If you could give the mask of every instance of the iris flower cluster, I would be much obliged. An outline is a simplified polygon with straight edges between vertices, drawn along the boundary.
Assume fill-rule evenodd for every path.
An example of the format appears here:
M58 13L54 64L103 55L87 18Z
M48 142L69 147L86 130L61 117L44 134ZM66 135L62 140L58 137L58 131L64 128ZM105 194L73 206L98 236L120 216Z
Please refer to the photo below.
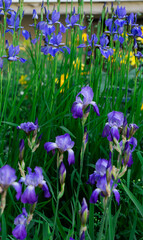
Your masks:
M93 185L94 185L96 181L96 188L92 193L91 197L90 198L90 203L96 203L98 199L99 194L101 194L102 197L104 197L104 206L106 206L107 201L109 197L110 197L112 192L114 193L116 201L117 201L119 205L120 197L120 195L117 189L116 190L117 184L115 184L112 172L112 167L110 159L109 161L105 159L99 159L96 163L96 169L93 174L90 175L87 183Z

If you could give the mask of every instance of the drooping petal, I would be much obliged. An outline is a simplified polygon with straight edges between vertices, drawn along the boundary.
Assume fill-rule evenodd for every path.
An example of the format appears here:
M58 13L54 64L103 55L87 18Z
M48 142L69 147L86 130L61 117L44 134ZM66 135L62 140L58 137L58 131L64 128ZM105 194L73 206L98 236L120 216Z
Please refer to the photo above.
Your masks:
M48 154L48 152L57 148L58 148L57 144L52 142L48 142L44 144L44 147L47 152Z
M47 198L51 197L51 195L49 191L49 189L46 183L46 181L43 181L42 188L42 189L44 192L44 196Z
M36 201L37 203L38 197L35 192L35 187L31 185L27 187L21 197L21 202L24 203L34 204Z
M118 128L119 127L113 126L110 131L111 131L111 133L112 137L117 139L117 142L119 140L120 136Z
M82 118L83 116L83 112L82 107L83 109L83 104L81 103L74 102L72 106L72 107L71 111L73 115L72 114L73 118Z
M97 104L93 101L92 101L89 103L93 106L94 112L96 112L97 115L100 116L99 110Z
M118 204L119 204L120 200L120 195L117 189L113 189L113 192L115 196L115 198Z
M17 182L13 182L11 185L13 186L17 193L16 195L16 199L19 200L21 196L22 188L21 184Z
M131 150L132 153L135 149L137 145L137 139L133 137L131 137L129 141L129 145L130 143L133 147Z
M93 174L89 175L89 180L88 178L87 184L89 184L94 185L96 180L97 180L97 175L95 171Z
M24 240L26 238L27 234L25 225L21 224L17 225L13 230L12 233L15 238L20 240Z
M69 165L76 163L75 162L75 160L74 151L71 149L66 150L68 151L68 161Z
M107 137L109 135L110 131L110 127L108 123L107 122L104 128L102 133L102 137Z
M98 196L101 191L99 188L98 188L94 190L91 195L90 199L90 203L96 203L98 199Z

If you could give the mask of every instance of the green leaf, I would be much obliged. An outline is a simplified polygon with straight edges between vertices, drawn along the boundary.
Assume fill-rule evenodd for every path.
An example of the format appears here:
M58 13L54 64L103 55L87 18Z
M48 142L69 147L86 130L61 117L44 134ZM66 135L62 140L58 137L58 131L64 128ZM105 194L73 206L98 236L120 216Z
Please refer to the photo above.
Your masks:
M65 127L64 126L60 126L60 128L70 135L74 138L76 139L76 137Z
M142 217L143 217L143 207L140 203L128 188L122 183L122 185L125 191L129 197L135 205Z

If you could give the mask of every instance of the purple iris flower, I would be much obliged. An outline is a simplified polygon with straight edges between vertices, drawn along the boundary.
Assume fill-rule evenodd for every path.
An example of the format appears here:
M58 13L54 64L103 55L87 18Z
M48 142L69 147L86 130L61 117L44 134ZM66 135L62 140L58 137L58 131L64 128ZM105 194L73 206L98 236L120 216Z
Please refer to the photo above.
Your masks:
M123 164L127 165L129 167L133 164L133 160L132 153L135 149L137 145L137 141L136 138L132 137L130 139L126 141L124 148L123 150L123 141L120 142L120 146L123 152ZM132 149L131 147L132 145Z
M65 183L66 174L66 170L65 166L63 162L61 162L59 169L60 181L61 185Z
M56 141L55 143L51 142L46 142L44 145L45 150L46 148L47 153L52 150L57 149L62 153L66 151L68 151L68 161L69 165L73 164L75 163L75 159L74 152L72 149L74 145L74 143L71 139L69 134L67 133L63 135L61 135L56 137Z
M96 172L95 170L93 179L91 176L93 175L90 175L88 182L89 183L94 184L96 180L96 187L97 187L93 192L90 199L90 203L96 203L98 199L98 195L101 193L102 196L106 198L110 197L111 193L112 190L113 194L114 192L115 198L119 205L120 197L120 195L118 191L117 189L116 191L117 184L114 184L114 182L110 175L111 175L112 165L111 166L111 161L109 161L105 159L99 159L96 164Z
M79 20L79 14L76 15L75 13L75 9L74 7L72 14L72 15L69 20L69 14L68 14L66 19L65 20L67 29L68 27L69 29L74 27L75 26L79 26L79 27L81 31L82 30L86 28L86 26L80 26L81 25L77 23Z
M137 37L143 37L142 34L141 27L135 27L131 29L131 34L127 34L130 36L133 36L134 38Z
M37 12L34 8L33 10L33 14L32 19L36 19L37 21L38 17Z
M86 225L87 220L89 212L88 210L88 206L85 198L83 198L82 205L81 206L81 210L79 212L80 219L81 221L81 225L84 226Z
M5 12L12 9L10 7L12 3L12 0L0 0L0 15L1 13L3 15L1 12L3 9Z
M139 51L137 51L137 53L135 55L138 59L143 58L143 54Z
M28 60L26 60L26 59L18 57L17 55L19 54L20 48L19 50L19 45L15 47L12 45L9 46L8 41L7 39L6 41L6 49L7 55L2 56L2 58L6 58L10 61L17 61L18 60L23 63Z
M99 178L96 185L97 188L92 192L90 199L90 203L96 203L98 199L99 194L101 193L102 196L106 198L110 197L111 193L111 189L113 193L114 193L115 197L116 200L119 205L120 199L120 195L117 189L116 190L117 184L116 185L115 183L113 187L113 181L111 178L109 185L107 182L107 180L106 173L104 176Z
M94 94L92 88L88 86L85 87L83 87L79 93L78 93L76 97L76 101L73 103L71 111L73 115L73 118L82 118L83 116L83 111L87 108L89 104L92 105L94 110L98 116L100 116L99 111L97 104L93 101L92 102ZM83 97L83 100L79 97L80 93Z
M25 40L27 40L31 37L30 32L29 32L26 30L22 30L22 35L24 36Z
M9 186L13 186L17 193L16 196L16 198L18 201L21 195L22 187L20 183L16 182L17 176L15 174L15 169L12 168L8 165L6 165L0 168L0 192L2 192L6 191Z
M108 121L105 126L103 130L102 137L108 137L106 138L110 141L113 141L114 138L118 140L117 141L119 140L120 136L118 128L122 127L124 122L124 116L122 112L113 111L108 114Z
M124 8L122 7L117 6L117 10L116 8L115 13L117 16L117 17L121 19L126 17L126 10L124 6Z
M116 41L118 40L122 45L124 41L124 38L116 34L115 33L113 40Z
M127 21L129 25L133 26L137 26L139 24L136 24L137 20L137 14L132 13L127 17Z
M84 43L79 45L77 48L82 48L86 47L90 48L89 53L88 51L88 55L91 55L92 51L94 47L99 47L99 45L97 45L98 39L96 35L94 34L93 33L90 40L88 34L87 36L87 40L88 44L87 45Z
M105 22L105 23L108 28L111 34L112 33L116 33L117 29L117 25L115 25L113 20L111 17L109 20L108 18Z
M109 168L109 166L110 162L108 160L104 159L100 159L96 162L95 169L96 167L96 171L94 171L94 173L90 175L88 180L87 183L93 185L95 184L95 180L96 182L100 176L104 176L106 173L107 168Z
M26 229L27 219L28 215L25 208L22 209L22 214L19 215L15 218L14 223L17 226L13 229L12 233L15 238L21 240L25 239L27 235Z
M14 11L15 12L10 12L11 16L10 18L7 18L7 21L8 27L16 30L19 29L20 20L19 15L16 15L18 14ZM8 29L7 31L9 31ZM13 31L12 32L13 34Z
M55 33L54 33L49 42L49 45L45 47L42 47L41 50L46 56L48 53L52 55L51 56L55 57L56 53L59 52L63 52L64 54L64 50L65 48L70 55L70 48L66 47L68 46L64 46L63 47L64 43L61 43L62 39L62 34L59 32L56 36ZM53 45L53 47L48 46L50 45Z
M108 38L104 33L100 38L100 47L99 48L102 55L106 58L107 58L112 55L113 55L113 49L112 49L107 46L109 42Z
M23 183L27 186L24 192L21 196L21 201L22 203L26 203L33 204L38 201L38 195L36 195L35 188L38 187L42 188L43 192L44 190L44 195L47 199L48 198L52 195L50 193L47 185L42 174L42 169L39 167L35 167L35 172L32 172L31 168L28 167L28 173L25 178L23 176L20 181L21 182L25 182Z
M48 19L48 24L52 24L59 23L60 16L60 12L57 12L55 9L52 13L51 21L49 18L50 11L48 10L46 17L47 21Z
M38 123L36 120L35 123L31 122L29 122L21 123L18 127L17 125L17 129L20 129L26 132L27 136L28 134L29 136L30 132L37 130L39 126L38 127Z

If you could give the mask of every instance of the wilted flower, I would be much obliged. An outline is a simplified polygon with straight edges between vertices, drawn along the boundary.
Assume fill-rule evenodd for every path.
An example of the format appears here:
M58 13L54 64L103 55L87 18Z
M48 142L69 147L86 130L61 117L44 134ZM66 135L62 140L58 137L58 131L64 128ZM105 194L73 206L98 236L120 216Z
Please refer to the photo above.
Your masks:
M25 178L23 176L20 181L23 182L27 186L24 192L21 196L21 202L24 203L34 204L35 203L38 201L38 195L36 195L35 190L36 187L40 187L44 191L44 195L47 199L48 198L52 195L50 193L47 185L42 174L42 169L39 167L35 167L35 172L32 172L31 168L28 167L28 173Z
M66 151L68 151L68 161L69 165L75 163L74 151L72 149L74 145L74 143L71 139L69 134L67 132L66 134L59 136L56 137L56 141L55 143L51 142L46 142L44 145L45 150L46 148L47 153L52 150L56 149L56 148L58 149L60 153L62 153Z
M71 111L73 115L73 118L82 118L83 116L84 110L90 105L92 105L94 110L98 116L100 116L99 111L97 104L93 101L92 102L94 94L92 88L88 86L84 87L83 87L79 93L78 93L76 97L76 101L73 103ZM80 93L83 97L83 100L79 97Z
M14 223L17 226L13 229L12 233L15 238L21 240L25 239L27 235L26 229L27 219L28 215L25 208L22 209L22 214L19 215L15 218Z

